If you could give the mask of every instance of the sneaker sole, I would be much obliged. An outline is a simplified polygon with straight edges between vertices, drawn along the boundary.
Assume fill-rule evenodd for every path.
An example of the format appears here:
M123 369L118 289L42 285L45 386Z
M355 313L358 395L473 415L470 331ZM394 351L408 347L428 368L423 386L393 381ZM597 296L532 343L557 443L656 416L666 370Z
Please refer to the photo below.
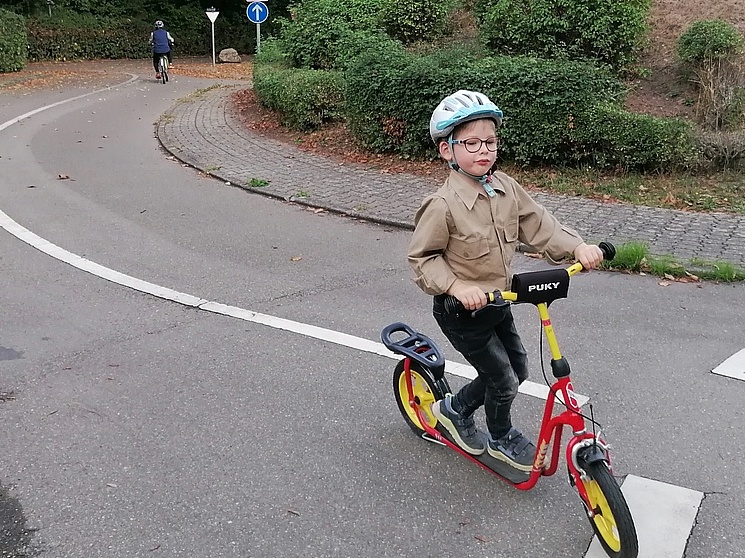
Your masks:
M518 463L511 459L499 450L492 450L491 447L487 447L487 451L490 456L505 463L515 469L525 472L531 472L532 470L533 464L525 465Z
M437 402L431 406L432 413L449 433L459 447L468 453L476 456L484 454L485 448L482 449L472 448L465 443L459 435L455 426L450 419L440 413L439 408L439 403Z

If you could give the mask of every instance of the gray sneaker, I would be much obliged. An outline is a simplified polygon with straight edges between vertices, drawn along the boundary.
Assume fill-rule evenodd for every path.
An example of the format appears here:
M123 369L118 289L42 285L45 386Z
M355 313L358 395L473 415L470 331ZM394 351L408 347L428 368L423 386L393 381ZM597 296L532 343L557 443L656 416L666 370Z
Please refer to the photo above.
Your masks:
M486 448L484 437L477 429L474 421L472 417L464 417L452 410L451 399L453 394L447 394L445 399L439 400L432 404L432 413L448 432L459 447L470 454L475 455L479 455L483 454Z
M506 463L516 469L527 472L531 472L536 450L535 445L518 430L514 427L504 436L495 440L490 437L488 443L488 451L489 455Z

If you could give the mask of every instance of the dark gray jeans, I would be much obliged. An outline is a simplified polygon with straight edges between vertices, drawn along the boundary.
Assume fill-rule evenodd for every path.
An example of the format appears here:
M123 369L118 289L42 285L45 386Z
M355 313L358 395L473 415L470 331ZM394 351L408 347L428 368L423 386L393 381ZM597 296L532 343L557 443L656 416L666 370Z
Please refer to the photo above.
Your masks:
M473 318L469 314L458 316L444 312L443 296L435 296L433 306L433 314L443 332L453 345L477 371L478 376L455 395L453 403L454 409L464 416L469 416L483 404L485 410L487 427L492 437L499 438L506 434L512 426L510 413L511 405L517 394L519 385L528 378L527 354L515 326L510 306L490 307L480 312Z

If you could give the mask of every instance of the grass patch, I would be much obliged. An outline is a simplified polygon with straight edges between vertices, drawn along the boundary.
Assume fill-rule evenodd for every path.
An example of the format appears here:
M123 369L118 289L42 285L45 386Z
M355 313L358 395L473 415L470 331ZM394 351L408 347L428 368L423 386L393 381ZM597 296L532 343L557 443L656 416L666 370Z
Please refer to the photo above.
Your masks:
M637 205L707 212L716 211L745 214L745 173L730 171L706 175L672 174L645 175L629 173L608 174L591 169L534 169L512 168L503 168L525 186L535 190L543 190L561 194L611 201L619 201Z
M246 183L248 187L257 188L265 187L269 185L269 181L262 179L256 178L252 178Z
M728 262L720 261L711 262L695 259L688 262L682 262L669 255L657 256L649 254L649 250L646 244L638 242L631 242L616 247L616 257L611 261L607 261L602 264L602 269L621 270L649 274L673 280L678 279L690 281L695 281L700 279L724 282L734 282L745 281L745 269Z

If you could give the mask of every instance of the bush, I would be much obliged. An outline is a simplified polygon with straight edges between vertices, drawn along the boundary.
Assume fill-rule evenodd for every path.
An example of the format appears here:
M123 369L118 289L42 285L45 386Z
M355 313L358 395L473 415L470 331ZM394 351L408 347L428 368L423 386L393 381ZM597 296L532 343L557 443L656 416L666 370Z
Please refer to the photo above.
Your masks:
M575 124L577 140L583 151L577 150L575 156L577 163L588 164L601 169L613 168L628 171L662 171L679 170L695 164L697 153L697 148L691 124L679 119L653 117L629 112L614 104L603 103L593 107L582 115Z
M705 20L693 23L681 36L677 46L679 55L691 71L698 86L697 114L704 128L715 131L741 127L745 120L745 63L741 55L745 47L745 39L734 26L721 20Z
M694 22L684 32L679 39L677 45L677 51L682 61L695 65L700 65L713 58L722 58L741 53L745 44L743 37L733 25L724 21L715 19Z
M0 73L4 72L19 71L25 66L27 59L27 37L24 17L1 8L0 9Z
M501 54L530 54L545 58L596 59L619 71L629 66L636 58L647 28L646 21L651 0L634 0L597 2L597 0L477 0L475 9L481 34L490 49Z
M386 0L306 0L291 8L291 20L282 21L280 36L283 51L287 53L294 66L313 69L329 69L336 68L339 61L336 56L337 44L355 31L374 31L379 25L379 15Z
M344 71L359 56L366 51L371 50L378 52L383 52L387 51L396 52L401 52L401 44L381 31L360 30L356 31L347 31L341 34L339 39L329 51L329 55L335 60L334 68Z
M444 96L462 88L482 91L505 111L505 123L502 132L502 154L523 163L540 162L563 162L573 159L576 147L572 122L584 111L600 102L618 98L621 92L620 82L589 64L566 61L551 61L522 57L479 58L459 51L446 50L421 56L397 52L378 52L371 50L361 55L350 67L346 75L346 91L348 123L351 131L370 147L379 151L392 150L407 156L420 156L433 153L431 140L428 135L428 124L432 110Z
M256 58L254 66L254 90L263 105L277 112L284 125L300 130L312 130L327 122L340 118L342 113L344 103L342 74L338 71L289 68L287 60L274 41L269 41Z
M383 9L382 24L390 36L401 41L405 44L413 43L419 41L432 41L442 36L446 30L450 16L459 4L458 0L412 0L408 1L394 0L388 0Z
M71 27L65 22L51 22L34 19L28 22L28 55L30 60L64 60L102 58L143 58L149 56L150 48L148 44L149 28L142 24L136 26L123 22L118 25L107 26L99 21L96 26L78 27Z
M745 132L701 132L696 138L702 158L700 165L708 170L745 170Z
M76 13L56 6L51 17L46 16L30 19L28 25L29 58L33 60L64 60L90 58L148 58L151 52L148 41L155 16L141 15L139 19L100 17L90 13ZM175 41L174 51L176 55L203 55L211 52L210 24L199 6L187 6L179 8L164 6L157 17L163 20ZM253 36L245 32L245 21L235 22L225 18L216 28L216 44L228 44L240 51L245 52L253 48ZM235 32L240 27L240 33Z

